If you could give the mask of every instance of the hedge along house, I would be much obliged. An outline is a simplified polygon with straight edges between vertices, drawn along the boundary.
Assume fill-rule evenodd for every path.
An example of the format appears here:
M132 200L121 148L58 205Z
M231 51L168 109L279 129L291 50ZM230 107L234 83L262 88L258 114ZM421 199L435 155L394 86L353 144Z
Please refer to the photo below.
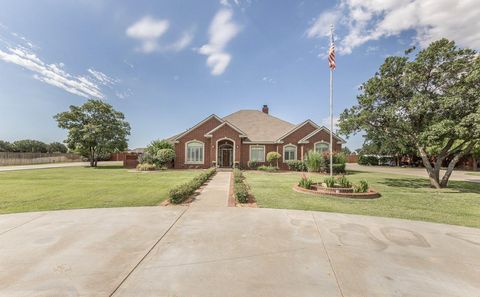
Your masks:
M268 106L264 104L262 111L254 110L241 110L222 118L213 114L184 132L168 139L174 143L176 155L173 168L208 168L214 166L228 168L236 166L247 168L249 161L255 161L260 165L267 164L266 158L267 152L277 152L282 156L278 163L280 169L288 169L287 161L303 160L306 153L310 150L321 152L329 152L329 145L330 131L326 128L318 125L311 120L307 120L297 125L293 124L270 115ZM333 150L338 153L346 141L334 134Z

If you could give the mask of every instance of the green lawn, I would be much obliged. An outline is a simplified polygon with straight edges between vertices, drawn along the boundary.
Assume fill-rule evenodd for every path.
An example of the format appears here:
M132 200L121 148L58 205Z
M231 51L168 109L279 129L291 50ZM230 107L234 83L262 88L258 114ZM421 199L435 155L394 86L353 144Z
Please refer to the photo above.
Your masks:
M267 173L251 171L246 171L244 175L260 207L271 208L282 208L345 213L398 218L427 221L475 227L480 227L480 184L467 182L455 181L450 181L450 188L446 189L436 190L429 187L429 183L427 179L413 177L401 175L391 175L383 173L351 172L347 177L354 183L365 178L373 188L382 194L381 198L370 200L363 200L326 196L316 196L292 191L292 186L300 180L300 173ZM324 176L316 174L310 174L315 181L323 181Z
M167 199L169 189L198 175L200 171L194 170L174 170L142 173L138 172L131 172L118 166L101 166L97 168L78 167L0 172L0 213L6 213L63 209L109 207L138 206L148 206L157 205Z

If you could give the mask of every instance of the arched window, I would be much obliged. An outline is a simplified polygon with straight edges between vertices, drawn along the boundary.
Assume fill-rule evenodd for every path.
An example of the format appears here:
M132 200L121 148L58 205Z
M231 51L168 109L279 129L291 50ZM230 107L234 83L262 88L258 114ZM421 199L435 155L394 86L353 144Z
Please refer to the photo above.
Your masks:
M204 162L204 143L199 141L191 141L186 144L186 163L189 164L203 164Z
M328 152L329 150L329 144L325 142L317 142L316 144L315 142L314 149L315 151L321 153Z
M294 145L285 145L283 150L284 154L283 158L284 162L296 160L297 158L297 147Z

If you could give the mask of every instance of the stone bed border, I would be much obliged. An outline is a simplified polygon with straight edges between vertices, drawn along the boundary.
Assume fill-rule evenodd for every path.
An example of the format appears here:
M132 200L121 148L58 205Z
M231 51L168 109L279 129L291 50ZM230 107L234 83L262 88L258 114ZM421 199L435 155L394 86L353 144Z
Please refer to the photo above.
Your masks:
M299 187L296 183L293 188L294 191L313 195L326 195L338 197L357 199L373 199L381 197L380 193L377 192L370 188L368 192L364 193L347 193L340 191L342 190L346 190L344 189L339 188L337 189L331 188L324 190L317 188L317 190L312 190ZM334 191L336 190L341 190L338 192Z

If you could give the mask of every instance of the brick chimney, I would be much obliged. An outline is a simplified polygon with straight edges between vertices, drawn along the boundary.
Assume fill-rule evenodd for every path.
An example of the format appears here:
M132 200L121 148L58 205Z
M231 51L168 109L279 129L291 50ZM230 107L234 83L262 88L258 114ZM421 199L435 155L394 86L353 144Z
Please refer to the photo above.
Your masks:
M268 114L269 114L269 110L268 105L263 105L262 110L263 113Z

